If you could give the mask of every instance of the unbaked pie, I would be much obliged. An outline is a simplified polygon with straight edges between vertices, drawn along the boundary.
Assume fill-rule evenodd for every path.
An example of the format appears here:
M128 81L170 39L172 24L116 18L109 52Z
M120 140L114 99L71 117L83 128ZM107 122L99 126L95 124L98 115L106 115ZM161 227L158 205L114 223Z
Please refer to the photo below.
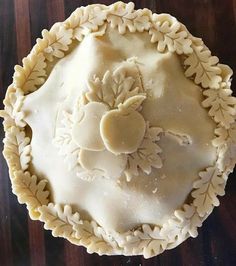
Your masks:
M107 254L142 255L146 258L152 257L176 246L189 237L197 237L197 229L219 203L218 196L224 195L226 181L235 164L236 154L236 101L230 88L232 71L227 65L219 64L218 58L212 55L201 39L193 37L184 25L168 14L153 14L149 9L135 10L133 3L118 2L109 6L97 4L79 8L64 22L55 24L50 30L42 30L42 36L25 59L22 66L16 66L12 84L8 88L4 102L6 108L0 113L4 118L4 127L6 134L4 141L4 154L9 166L13 192L17 195L19 202L26 204L31 218L44 222L46 229L52 230L53 236L66 238L72 243L85 246L89 253Z

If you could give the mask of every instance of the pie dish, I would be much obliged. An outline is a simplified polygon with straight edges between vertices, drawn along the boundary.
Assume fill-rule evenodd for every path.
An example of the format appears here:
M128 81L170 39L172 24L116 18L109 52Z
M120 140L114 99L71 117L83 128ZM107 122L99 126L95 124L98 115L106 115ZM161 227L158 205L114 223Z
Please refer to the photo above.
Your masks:
M13 192L17 195L19 203L26 204L30 218L44 222L45 229L50 229L54 237L64 237L74 244L86 246L88 253L114 255L142 255L147 259L175 247L188 238L197 236L197 229L219 203L218 196L224 196L226 182L235 165L236 151L236 98L232 97L231 82L232 70L226 65L220 64L218 58L212 55L201 39L192 36L184 25L168 14L153 14L149 9L135 10L133 3L118 2L108 6L98 4L77 8L66 21L54 25L49 31L44 30L29 55L23 59L23 65L15 67L13 82L8 88L4 102L5 108L1 113L5 132L4 155L8 163Z

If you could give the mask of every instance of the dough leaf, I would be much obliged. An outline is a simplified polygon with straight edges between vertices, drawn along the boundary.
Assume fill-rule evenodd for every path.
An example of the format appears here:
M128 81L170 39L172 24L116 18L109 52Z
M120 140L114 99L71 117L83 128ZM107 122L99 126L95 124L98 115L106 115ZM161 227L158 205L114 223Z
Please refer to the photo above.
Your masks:
M211 213L214 207L215 206L219 206L219 201L217 197L218 195L223 196L225 193L225 189L226 179L225 175L221 173L217 167L209 167L204 171L199 173L200 179L194 182L193 186L195 189L191 194L194 199L193 203L195 207L196 206L198 214L202 217Z
M39 181L36 175L32 175L28 172L18 171L16 171L12 179L12 189L13 193L17 195L18 201L22 204L26 204L29 211L30 217L35 220L39 218L39 214L37 210L38 207L42 205L48 204L49 200L48 197L50 192L46 190L46 186L48 182L47 180L43 180Z
M104 24L106 16L106 11L101 8L101 6L85 6L87 7L83 7L76 9L76 11L72 13L72 15L67 19L65 23L67 28L73 29L73 38L75 38L79 41L82 41L83 37L87 35L92 32L98 31L99 26L101 26Z
M42 52L38 54L30 54L25 58L23 60L23 66L16 65L15 68L15 72L13 78L13 85L17 88L21 89L25 94L31 92L35 91L38 87L44 83L46 77L46 73L45 69L46 67L45 58Z
M203 88L208 88L219 89L220 87L220 82L222 81L221 72L221 68L216 64L220 61L219 60L216 56L211 56L211 53L209 49L204 46L199 45L201 46L194 46L193 49L193 53L192 53L188 56L184 62L184 64L187 68L185 72L186 77L193 77L196 84L200 84Z
M177 20L169 15L165 14L161 14L161 15L154 14L153 17L153 25L150 30L149 33L151 36L151 42L154 43L158 43L157 48L159 52L164 52L168 51L171 52L175 52L178 54L187 54L192 53L192 46L191 48L192 41L188 38L188 34Z
M210 116L214 118L215 122L220 123L221 126L227 128L227 130L234 121L235 121L234 117L236 114L236 98L231 96L233 92L229 89L222 89L218 90L214 89L208 89L203 92L203 94L207 97L202 103L203 107L208 108L210 108L209 113Z
M157 168L161 168L162 166L162 162L161 158L159 154L162 152L161 148L157 145L156 141L160 140L160 136L159 136L163 129L154 127L149 127L149 125L147 125L146 135L145 136L143 141L141 145L135 153L131 154L128 156L128 160L127 167L125 171L127 181L131 180L133 176L137 176L139 174L139 170L147 174L150 174L151 172L152 167Z

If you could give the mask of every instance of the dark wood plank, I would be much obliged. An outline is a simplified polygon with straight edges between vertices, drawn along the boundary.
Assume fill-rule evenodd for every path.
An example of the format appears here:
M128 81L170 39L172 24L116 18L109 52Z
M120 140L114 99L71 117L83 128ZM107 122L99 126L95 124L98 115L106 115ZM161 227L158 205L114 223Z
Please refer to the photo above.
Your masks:
M30 8L28 0L14 0L15 12L16 27L17 45L17 49L18 63L21 63L22 58L26 56L30 51L32 47L31 40L30 16ZM28 230L29 238L30 260L30 265L38 266L42 266L46 265L45 251L44 238L44 234L43 227L41 223L31 221L28 217Z
M37 221L32 221L29 217L28 219L28 228L29 236L30 256L30 264L34 266L45 266L46 264L45 244L44 233L43 224Z
M86 251L81 249L81 248L74 245L73 245L67 241L65 241L64 249L65 263L66 266L72 266L77 264L80 265L85 265L85 263Z
M139 256L133 257L115 256L111 257L105 256L100 257L96 254L88 255L84 247L77 247L62 239L52 237L51 232L43 230L41 223L28 220L26 208L18 204L16 198L11 192L6 163L1 155L0 163L0 265L41 266L48 265L67 266L120 265L144 266L167 265L206 266L217 265L232 266L236 265L236 184L235 172L229 179L225 197L221 198L221 206L214 211L199 231L198 239L189 239L178 247L152 259L146 260ZM63 20L70 15L73 10L82 5L92 4L98 2L93 0L0 0L0 95L2 100L7 87L11 82L14 65L27 55L32 45L41 34L42 29L51 27L55 22ZM170 13L180 21L187 25L188 29L195 35L203 38L207 46L212 50L213 54L218 56L221 62L228 64L236 71L236 63L235 59L236 49L236 0L226 0L222 1L210 0L175 0L135 0L136 8L142 8L146 7L157 13ZM116 1L108 0L100 0L99 3L110 4ZM236 96L236 82L234 78L232 87ZM0 133L3 138L3 129Z
M45 238L45 242L46 260L46 265L65 265L64 252L64 244L65 240L62 238L57 238L55 239L52 235L51 231L45 231L44 234Z
M31 40L32 44L35 44L37 38L41 37L41 31L48 28L48 24L47 5L47 1L45 0L39 0L41 1L35 0L29 0L30 21L31 35Z
M18 265L29 265L29 251L27 225L27 214L24 208L19 205L15 197L11 192L11 187L7 173L8 171L5 163L1 163L0 191L1 197L5 197L1 202L1 227L0 231L1 249L1 261L2 265ZM7 87L12 81L12 77L14 70L14 66L17 62L17 45L16 40L14 0L10 0L8 1L0 1L0 8L1 16L0 14L1 36L1 73L2 71L1 80L1 98L3 97ZM3 161L2 154L1 156L1 162ZM3 138L3 134L1 130L1 135ZM2 142L1 144L1 150L2 148Z
M64 4L64 0L50 0L52 1L47 1L47 8L48 26L51 27L54 23L58 22L66 20L65 19L65 13Z
M14 0L15 12L16 29L17 45L17 51L18 63L20 64L22 60L22 58L26 56L30 51L32 46L31 44L30 31L30 21L29 4L28 0Z
M0 214L0 243L4 243L5 244L1 244L0 253L0 264L8 266L8 265L11 266L13 264L12 259L12 253L13 253L11 240L12 236L10 221L10 205L9 201L10 185L10 181L8 178L8 173L6 163L2 155L1 154L0 161ZM2 127L0 133L2 137L4 135ZM1 143L1 147L2 149L2 145Z

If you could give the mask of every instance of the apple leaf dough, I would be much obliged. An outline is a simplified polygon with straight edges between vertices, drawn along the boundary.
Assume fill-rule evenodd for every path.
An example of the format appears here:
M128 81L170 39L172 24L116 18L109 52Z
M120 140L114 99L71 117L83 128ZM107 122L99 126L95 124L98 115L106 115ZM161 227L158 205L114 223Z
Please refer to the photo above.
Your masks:
M141 105L146 98L146 96L142 95L137 95L127 99L123 104L121 104L118 106L119 110L123 111L127 110L128 111L133 110L137 110Z

